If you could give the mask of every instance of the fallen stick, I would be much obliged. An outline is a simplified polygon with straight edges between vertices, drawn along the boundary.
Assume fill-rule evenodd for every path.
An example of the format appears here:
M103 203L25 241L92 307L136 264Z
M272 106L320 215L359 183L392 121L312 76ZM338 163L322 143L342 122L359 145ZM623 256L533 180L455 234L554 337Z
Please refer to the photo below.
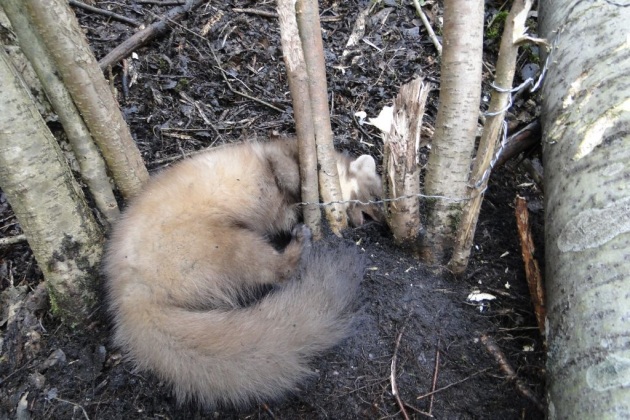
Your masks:
M520 242L521 244L521 250L526 276L538 326L542 336L545 337L545 321L546 315L545 300L545 296L541 273L538 262L533 256L535 250L532 238L528 217L527 201L522 197L516 196L515 213Z
M438 342L436 348L436 352L434 370L432 385L432 387L431 391L434 392L436 388L437 381L439 369L439 365L440 353L439 349L440 345L440 341L438 338ZM432 415L432 411L434 400L434 393L432 393L430 397L428 414Z
M232 10L237 13L251 14L270 18L278 18L278 14L274 12L266 11L257 9L249 8L233 8Z
M150 4L160 6L161 6L185 5L185 0L167 0L163 1L157 0L136 0L137 3L144 4Z
M100 68L104 71L110 66L114 65L133 51L156 37L165 33L170 29L168 22L180 20L185 14L195 9L205 2L204 0L187 0L186 5L175 7L166 13L157 21L140 31L136 33L115 48L99 61Z
M440 56L442 55L442 46L431 25L429 21L420 4L419 0L413 0L414 5L417 13L421 19L428 33L430 38L434 44L434 45Z
M504 164L509 160L540 142L541 136L541 127L539 119L536 119L508 138L502 151L495 164L495 168L496 168Z
M25 235L23 234L19 234L19 235L1 238L0 239L0 247L7 246L15 244L22 242L24 242L27 240Z
M419 396L416 399L418 400L423 399L429 396L431 396L447 389L462 383L480 374L485 372L490 369L484 369L482 370L477 372L465 378L437 389L435 390Z
M68 3L72 6L83 9L89 11L93 13L100 14L111 18L131 25L136 27L141 26L139 22L135 20L110 11L86 4L82 2L73 0L68 0Z
M396 372L397 354L400 344L401 339L404 332L405 326L403 326L397 338L393 355L391 365L391 370L390 379L392 390L392 394L395 398L403 416L405 420L409 420L409 417L405 409L405 406L400 397L396 381Z
M540 411L544 412L545 408L541 401L537 398L529 387L521 381L501 350L493 340L485 334L480 337L481 342L485 345L489 353L494 357L502 372L506 375L506 379L514 384L518 392L531 401Z
M263 17L272 18L278 18L278 14L274 12L250 8L233 8L232 11L239 13L258 15ZM324 16L320 17L320 22L333 22L341 20L343 18L340 16Z

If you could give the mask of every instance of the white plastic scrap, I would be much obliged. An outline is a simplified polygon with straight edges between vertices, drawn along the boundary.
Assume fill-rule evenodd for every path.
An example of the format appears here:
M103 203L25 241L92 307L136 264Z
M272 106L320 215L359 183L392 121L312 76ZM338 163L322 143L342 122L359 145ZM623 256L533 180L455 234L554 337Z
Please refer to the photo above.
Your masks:
M468 295L467 300L473 302L480 302L484 301L493 300L497 297L493 295L488 293L483 293L479 291L473 291Z
M384 133L389 133L393 122L393 106L384 106L377 118L369 118L369 123L377 128Z

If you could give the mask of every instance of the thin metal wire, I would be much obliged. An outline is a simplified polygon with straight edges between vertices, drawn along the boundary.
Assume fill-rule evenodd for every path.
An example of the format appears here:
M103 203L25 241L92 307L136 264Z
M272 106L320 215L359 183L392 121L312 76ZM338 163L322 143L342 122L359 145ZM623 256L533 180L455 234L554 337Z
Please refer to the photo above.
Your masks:
M484 112L483 116L495 116L503 114L513 106L513 96L521 93L528 87L530 87L530 92L535 92L541 85L548 68L550 62L550 58L553 50L557 44L558 37L556 37L552 46L551 50L547 56L544 64L536 81L530 77L518 86L513 88L503 88L492 83L491 87L498 92L503 93L509 93L508 102L507 106L502 110L495 112ZM484 187L480 193L483 194L487 188L487 181L507 143L507 122L505 117L502 122L501 139L499 146L495 152L488 168L484 172L482 176L471 188L478 189Z
M464 197L458 198L438 195L412 194L406 195L389 199L374 200L370 200L366 202L359 200L341 200L328 202L324 203L314 202L300 202L295 205L316 205L321 207L336 204L358 204L365 205L376 204L380 204L398 201L411 198L440 199L447 201L460 202L467 201L473 198L471 197Z
M439 195L412 194L389 199L363 201L359 200L340 200L323 203L315 202L300 202L295 204L300 206L315 205L322 207L337 204L359 204L364 205L381 204L403 200L411 198L436 199L455 202L461 202L468 201L485 192L487 188L486 182L489 177L492 170L496 164L507 143L507 121L504 119L502 123L501 138L500 144L493 157L488 168L484 173L480 180L470 187L477 190L476 194L468 197L451 197ZM548 68L550 61L551 54L557 43L557 37L556 37L538 78L534 84L534 78L529 78L517 87L508 89L491 84L492 88L497 91L503 93L507 92L510 93L507 107L500 111L493 113L484 113L485 116L495 116L505 112L513 105L513 94L518 94L530 86L530 92L536 91L541 85ZM482 190L479 189L483 186Z

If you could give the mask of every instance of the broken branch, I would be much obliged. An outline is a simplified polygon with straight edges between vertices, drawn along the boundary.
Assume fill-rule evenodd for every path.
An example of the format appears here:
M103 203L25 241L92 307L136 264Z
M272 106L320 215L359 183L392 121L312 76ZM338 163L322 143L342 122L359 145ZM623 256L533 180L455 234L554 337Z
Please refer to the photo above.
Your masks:
M541 127L539 119L536 119L508 138L502 151L495 164L495 168L505 164L507 161L540 142L541 131Z
M500 368L506 376L507 381L513 382L517 390L524 396L534 403L535 406L540 410L544 412L545 410L544 406L540 400L535 396L531 389L519 379L516 373L509 363L506 357L494 341L488 336L484 334L480 338L481 342L485 345L489 353L494 357Z
M418 0L413 0L414 5L417 13L421 19L428 33L428 34L440 56L442 55L442 46L431 25Z
M133 51L156 37L165 33L169 30L168 22L180 20L186 14L206 2L203 0L187 0L185 5L176 7L165 13L161 19L155 22L144 29L138 32L123 42L99 61L99 65L102 71L116 64L123 58L127 56Z
M8 246L22 242L25 242L27 239L25 235L23 234L19 234L19 235L8 237L0 238L0 247Z
M68 0L68 3L72 6L83 9L88 11L106 16L111 18L131 25L136 27L141 26L139 22L135 20L110 11L86 4L82 2L74 0Z
M528 285L539 329L543 338L545 335L545 321L546 313L544 287L543 288L541 272L537 261L534 257L535 250L532 237L529 223L527 203L524 197L517 196L516 199L515 211L517 224L521 246L521 251Z

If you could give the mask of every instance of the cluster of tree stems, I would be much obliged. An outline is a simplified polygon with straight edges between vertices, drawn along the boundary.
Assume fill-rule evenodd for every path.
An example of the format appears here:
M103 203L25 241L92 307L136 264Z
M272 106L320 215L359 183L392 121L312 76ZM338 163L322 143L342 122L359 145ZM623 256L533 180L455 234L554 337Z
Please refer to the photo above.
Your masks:
M540 33L554 44L544 87L542 120L545 168L546 218L547 341L549 348L549 414L551 418L606 416L630 412L628 314L630 290L630 196L627 191L630 121L629 85L630 57L623 33L630 18L630 9L612 1L601 1L596 8L578 0L540 1ZM103 74L68 3L63 0L0 0L21 48L33 68L67 136L96 209L93 213L59 146L47 126L22 79L4 50L0 48L0 185L8 197L46 281L55 313L73 323L85 322L96 301L97 268L102 252L104 232L119 214L113 187L126 199L134 195L148 178L144 163ZM439 105L432 147L422 187L417 157L425 102L431 86L419 78L402 87L391 109L391 123L384 128L384 184L390 201L387 205L388 220L396 241L410 248L427 263L444 264L460 275L467 267L481 204L510 99L519 45L532 39L525 33L532 0L514 0L506 19L493 83L502 89L493 92L479 144L475 151L481 89L484 18L484 1L445 0ZM300 159L305 220L317 237L321 235L319 201L336 204L323 206L331 229L337 234L347 225L334 158L318 4L313 0L277 0L282 45L300 145ZM420 224L421 195L433 197L425 203L425 225ZM200 1L189 0L182 10L200 5Z

